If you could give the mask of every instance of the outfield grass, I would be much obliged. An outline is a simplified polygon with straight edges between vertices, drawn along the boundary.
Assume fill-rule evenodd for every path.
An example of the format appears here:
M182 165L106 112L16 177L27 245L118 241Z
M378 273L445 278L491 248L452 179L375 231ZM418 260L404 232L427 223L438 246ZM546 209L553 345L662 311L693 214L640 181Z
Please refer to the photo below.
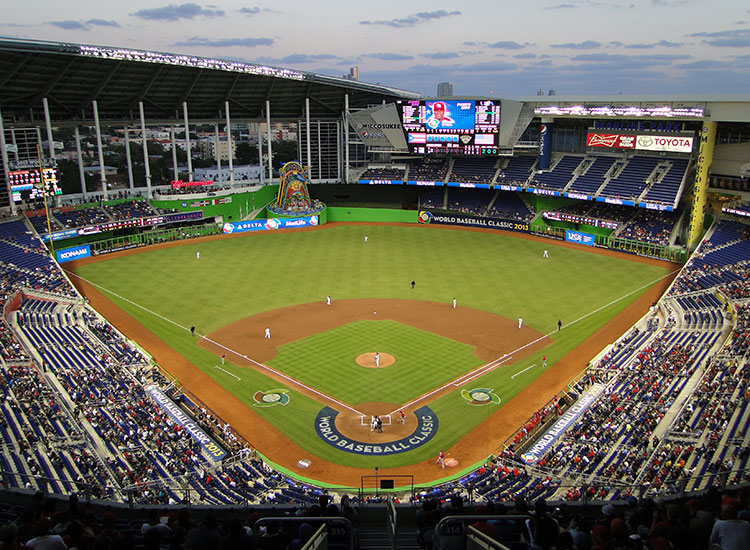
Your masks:
M552 334L553 344L544 350L550 367L639 296L652 283L668 273L668 268L635 262L627 258L599 255L582 248L557 247L553 241L537 242L497 233L474 232L434 226L361 225L332 226L303 232L267 232L169 248L149 250L80 267L78 275L139 305L111 296L115 302L196 365L252 407L252 392L279 387L279 382L227 363L226 370L243 376L241 383L215 369L216 356L198 347L185 328L195 324L199 333L208 333L238 319L292 305L320 301L330 294L335 300L354 298L395 298L450 302L455 295L461 305L516 319L522 316L525 324L543 333L555 332L560 318L566 330ZM455 372L434 373L430 362L417 363L411 376L404 377L397 367L374 373L324 362L330 370L323 377L318 370L308 372L310 361L333 356L347 358L362 352L359 329L353 325L283 346L272 363L327 393L349 396L343 400L404 402L406 396L422 392ZM370 467L372 460L336 450L321 441L311 428L320 404L292 390L292 400L288 406L254 410L283 431L294 434L295 441L312 454L340 464ZM457 392L462 388L430 404L441 420L439 434L427 445L413 452L378 459L382 468L422 461L442 447L448 448L497 409L468 406ZM467 388L492 387L505 403L543 371L539 366L511 380L512 375L541 359L541 351L519 363L502 367L470 383ZM413 333L403 339L387 337L399 357L427 355L422 338L435 336ZM444 347L457 355L452 368L460 374L477 366L476 358L463 363L461 345ZM487 433L488 450L499 444ZM365 387L368 398L354 396ZM543 249L550 250L550 258L542 259ZM418 282L412 291L409 281Z

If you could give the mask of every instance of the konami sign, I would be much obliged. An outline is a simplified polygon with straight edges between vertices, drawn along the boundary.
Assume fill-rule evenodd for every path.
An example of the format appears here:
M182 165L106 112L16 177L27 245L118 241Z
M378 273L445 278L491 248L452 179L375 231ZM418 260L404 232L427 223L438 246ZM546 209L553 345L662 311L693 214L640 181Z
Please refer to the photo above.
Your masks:
M636 150L662 151L688 153L692 152L693 144L693 137L637 135L636 140Z

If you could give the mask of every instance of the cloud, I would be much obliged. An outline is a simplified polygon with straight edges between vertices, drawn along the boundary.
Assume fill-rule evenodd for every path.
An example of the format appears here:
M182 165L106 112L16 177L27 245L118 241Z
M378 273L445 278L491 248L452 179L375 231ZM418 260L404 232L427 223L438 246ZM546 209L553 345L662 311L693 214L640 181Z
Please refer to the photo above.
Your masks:
M519 54L512 56L516 59L533 59L537 58L537 55L533 53L521 53L523 54Z
M248 15L255 15L261 12L260 8L256 6L257 7L244 7L239 9L238 11L243 14Z
M750 47L750 29L732 29L724 31L702 32L689 34L686 36L693 37L706 38L703 42L711 46L718 47L735 47L739 48Z
M215 47L219 48L226 47L237 47L235 46L248 47L266 46L274 44L274 40L270 38L254 38L250 37L240 38L231 38L212 40L200 37L192 37L187 40L175 43L174 46L205 47Z
M435 52L431 53L424 53L419 56L430 59L434 59L438 60L443 59L450 59L460 57L461 54L457 52Z
M438 19L461 15L460 11L455 11L438 10L430 12L419 12L403 18L387 20L368 20L360 21L359 24L364 25L377 25L398 28L413 27L419 24Z
M588 40L583 42L577 43L569 43L551 44L550 47L555 48L560 48L580 50L585 49L593 49L597 48L602 47L602 43L595 41Z
M647 49L655 47L681 47L684 45L683 43L671 42L664 40L660 40L659 42L649 43L645 43L625 44L624 47L630 49Z
M554 6L550 6L543 8L546 10L570 9L571 9L579 7L578 6L568 3L561 3L563 4L552 5Z
M180 5L170 4L166 6L139 10L130 15L144 19L156 20L176 21L182 19L192 19L199 16L208 17L220 17L225 15L224 11L217 9L206 9L194 3L185 3Z
M88 30L84 24L78 21L68 20L62 21L54 21L50 22L50 24L59 28L66 30Z
M279 63L288 64L305 64L322 60L336 60L341 59L337 56L332 54L316 54L297 53L293 54L290 54L277 60Z
M411 60L415 58L413 56L404 54L392 53L384 52L386 53L380 53L366 54L366 57L387 61Z
M503 49L512 50L521 49L525 46L514 41L499 41L488 45L489 48L498 49Z
M689 63L679 64L675 67L681 69L694 70L721 69L732 68L734 65L731 63L723 61L709 60L699 60Z
M100 19L91 19L85 22L88 25L97 26L120 27L120 25L115 21L106 20Z

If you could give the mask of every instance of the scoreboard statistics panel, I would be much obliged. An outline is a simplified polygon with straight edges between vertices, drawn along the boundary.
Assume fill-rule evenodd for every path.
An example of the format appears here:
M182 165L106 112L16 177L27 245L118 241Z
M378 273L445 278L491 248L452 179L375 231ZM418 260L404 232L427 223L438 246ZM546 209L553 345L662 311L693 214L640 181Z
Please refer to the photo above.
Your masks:
M59 195L63 193L58 184L56 168L46 167L40 172L39 168L20 169L8 171L8 179L10 184L13 202L31 201L39 199L47 195Z
M500 108L500 100L415 100L397 102L402 126L410 154L451 154L476 156L487 155L497 155L499 146Z

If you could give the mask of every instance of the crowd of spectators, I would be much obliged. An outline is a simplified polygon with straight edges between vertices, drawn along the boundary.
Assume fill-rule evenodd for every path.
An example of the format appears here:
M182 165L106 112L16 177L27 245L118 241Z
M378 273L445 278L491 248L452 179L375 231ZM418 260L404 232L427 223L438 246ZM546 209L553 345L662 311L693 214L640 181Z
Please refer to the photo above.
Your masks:
M663 245L668 245L672 231L677 220L674 213L642 209L636 209L635 216L631 218L628 222L617 234L617 236L642 242Z

